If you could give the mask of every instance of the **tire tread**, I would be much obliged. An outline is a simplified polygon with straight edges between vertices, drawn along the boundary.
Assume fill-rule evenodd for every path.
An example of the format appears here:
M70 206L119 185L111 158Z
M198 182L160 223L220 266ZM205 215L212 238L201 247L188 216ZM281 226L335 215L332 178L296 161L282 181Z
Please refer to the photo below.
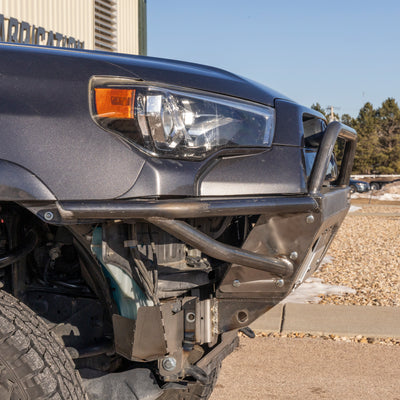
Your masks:
M87 398L83 391L80 377L60 338L48 330L47 325L31 310L25 305L4 291L0 290L0 400L17 400L22 399L31 400L82 400Z

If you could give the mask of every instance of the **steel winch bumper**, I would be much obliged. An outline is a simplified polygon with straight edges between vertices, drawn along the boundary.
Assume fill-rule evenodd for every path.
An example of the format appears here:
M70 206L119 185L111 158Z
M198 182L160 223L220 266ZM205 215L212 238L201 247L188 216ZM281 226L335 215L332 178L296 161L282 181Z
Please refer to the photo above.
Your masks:
M182 348L186 333L183 327L187 310L207 308L212 338L208 341L201 337L199 343L212 343L217 335L243 328L278 303L319 266L338 228L345 217L350 205L348 184L354 156L356 135L355 131L335 121L329 125L322 139L311 174L307 193L276 196L254 196L157 200L70 201L42 204L30 204L28 208L46 222L56 224L77 224L100 223L108 221L147 221L212 258L225 261L226 272L216 283L216 293L212 300L186 297L182 310L174 312L170 302L157 306L139 308L137 321L117 315L113 316L116 351L129 359L142 361L159 360L160 365L165 354L172 354L179 362L178 372L182 373L185 367ZM240 249L213 239L187 222L191 219L227 216L259 216ZM338 136L347 141L337 181L324 186L325 174ZM218 349L218 360L222 358L236 346L233 332ZM165 378L174 381L178 375L164 371ZM211 355L199 363L202 369L210 369L207 362ZM163 321L168 321L168 331L163 325ZM205 301L211 304L206 308Z
M302 268L298 265L309 246L315 246L316 236L323 234L315 227L326 229L327 224L333 227L339 225L349 207L346 188L348 184L354 157L356 142L356 131L338 122L332 122L327 128L322 139L309 180L308 194L302 195L179 199L175 200L87 201L63 201L49 207L35 206L28 207L45 221L56 224L66 224L100 222L106 220L118 220L141 219L153 224L166 231L180 240L200 250L205 254L232 264L234 270L239 265L287 279L297 275ZM216 241L182 220L192 218L202 218L240 215L261 215L259 220L242 247L238 248ZM338 179L327 188L323 187L325 176L337 138L342 138L347 142ZM227 293L225 282L221 286L221 291ZM280 280L278 286L283 284Z
M241 309L240 316L226 318L221 327L222 331L245 326L267 309L276 304L318 267L329 245L349 208L348 185L356 147L356 131L338 122L332 122L326 129L320 144L309 180L308 193L301 195L207 198L194 198L162 200L66 201L57 203L52 210L41 208L36 209L38 217L45 219L49 210L53 216L52 223L76 223L112 220L129 220L141 219L153 224L191 246L199 249L206 255L227 262L230 266L218 288L217 296L222 304L229 301L229 305L223 308L227 314L232 314L231 309ZM241 248L230 246L213 239L184 221L188 219L241 215L259 215L259 219L244 242ZM324 186L325 177L337 138L345 139L346 143L338 179L328 186ZM244 302L249 306L240 305Z
M230 310L242 309L236 316L227 318L222 322L221 331L243 327L267 309L276 304L318 267L329 245L349 208L348 185L356 147L356 131L338 122L332 122L327 128L322 138L309 180L308 193L302 195L229 197L217 198L195 198L159 200L68 201L58 202L49 207L39 205L29 208L47 222L58 224L90 223L114 220L122 220L127 221L141 219L153 224L191 246L199 249L206 255L231 264L218 287L217 296L222 304L229 301L229 306L223 308L227 314L233 315ZM258 220L240 249L213 239L183 220L194 218L203 218L241 215L259 215ZM324 187L324 180L337 138L343 138L346 142L338 180Z

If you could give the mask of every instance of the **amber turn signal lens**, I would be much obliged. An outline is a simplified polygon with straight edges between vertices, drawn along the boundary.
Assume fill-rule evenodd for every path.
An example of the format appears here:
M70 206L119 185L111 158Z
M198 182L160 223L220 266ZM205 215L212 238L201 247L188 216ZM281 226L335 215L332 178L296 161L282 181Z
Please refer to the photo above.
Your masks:
M100 118L134 119L134 110L135 90L102 88L95 88L95 100L97 115Z

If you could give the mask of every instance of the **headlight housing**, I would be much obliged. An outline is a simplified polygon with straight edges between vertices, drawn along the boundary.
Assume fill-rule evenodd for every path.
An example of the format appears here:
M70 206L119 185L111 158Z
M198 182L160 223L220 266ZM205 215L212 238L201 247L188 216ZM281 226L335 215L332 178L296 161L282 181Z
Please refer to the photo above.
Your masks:
M94 120L105 129L118 133L131 142L143 148L154 155L185 159L203 159L218 150L227 148L270 147L272 142L275 122L275 112L272 108L223 96L178 88L172 88L138 82L127 83L127 80L107 80L103 78L92 82L92 107Z

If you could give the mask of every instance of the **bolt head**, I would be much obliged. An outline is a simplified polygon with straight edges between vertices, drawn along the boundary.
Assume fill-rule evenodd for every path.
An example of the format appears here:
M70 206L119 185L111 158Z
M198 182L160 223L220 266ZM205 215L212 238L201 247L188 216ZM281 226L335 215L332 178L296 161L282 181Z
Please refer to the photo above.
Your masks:
M276 286L280 288L284 286L285 283L283 279L277 279L275 282Z
M289 256L291 260L296 260L298 257L298 253L296 251L292 251L294 252L291 252L290 256Z
M190 312L186 314L186 318L187 322L192 323L194 323L196 319L196 315L192 312Z
M44 213L44 218L46 221L50 221L53 220L54 216L54 214L50 211L48 211Z
M306 218L306 222L307 224L311 224L314 223L315 220L313 215L308 215Z
M232 286L234 287L238 287L242 284L241 283L240 281L236 279L236 280L233 281Z
M162 362L162 364L163 368L167 371L172 371L176 368L177 364L177 362L175 358L171 357L166 357Z

